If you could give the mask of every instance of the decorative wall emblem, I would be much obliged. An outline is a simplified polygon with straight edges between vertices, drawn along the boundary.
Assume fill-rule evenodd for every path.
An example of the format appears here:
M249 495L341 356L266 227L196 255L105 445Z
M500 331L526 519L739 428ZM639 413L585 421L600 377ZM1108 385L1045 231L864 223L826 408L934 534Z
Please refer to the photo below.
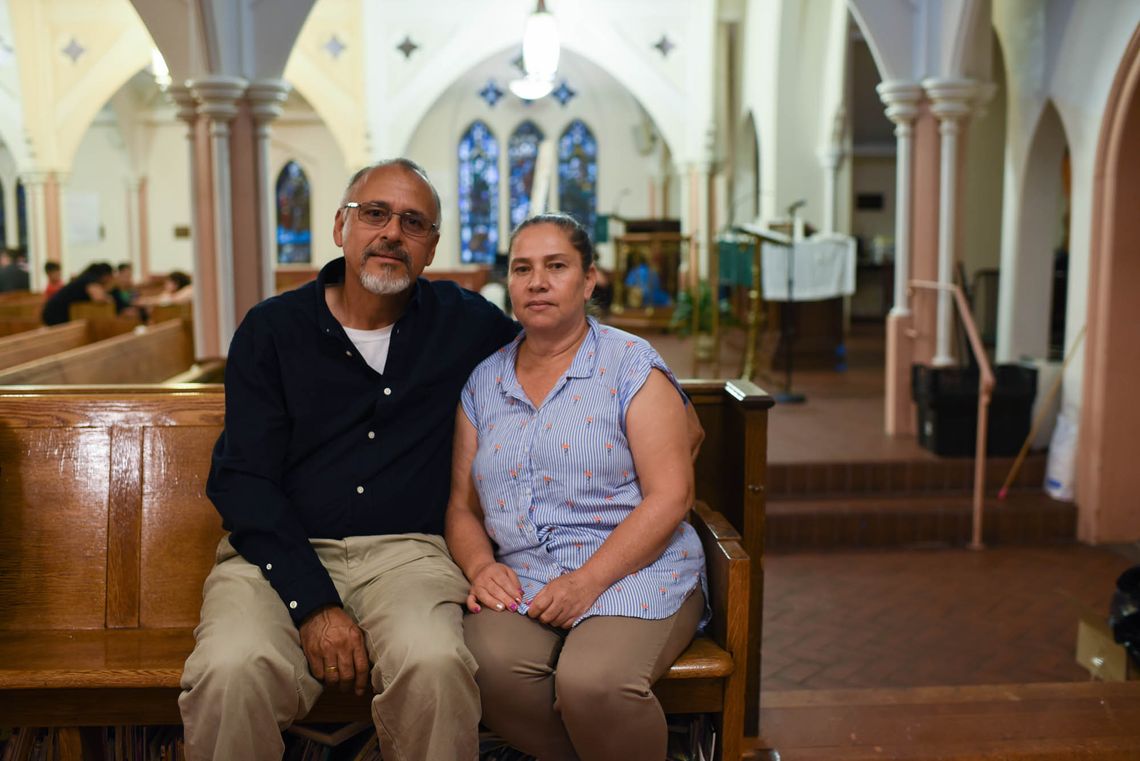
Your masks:
M552 91L551 95L565 108L568 102L576 96L577 92L571 88L566 80L563 80L559 86Z
M87 51L73 36L68 44L61 51L64 55L71 59L72 63L76 63L81 56Z
M347 45L334 33L322 47L334 60L339 59L340 55L347 49Z
M410 39L410 36L406 35L403 40L396 48L398 50L404 55L405 59L409 59L410 57L420 46Z
M504 91L497 84L494 79L490 79L484 87L477 93L490 107L494 107L504 95Z
M665 59L669 54L676 46L676 44L670 40L664 33L659 40L651 46L658 50Z

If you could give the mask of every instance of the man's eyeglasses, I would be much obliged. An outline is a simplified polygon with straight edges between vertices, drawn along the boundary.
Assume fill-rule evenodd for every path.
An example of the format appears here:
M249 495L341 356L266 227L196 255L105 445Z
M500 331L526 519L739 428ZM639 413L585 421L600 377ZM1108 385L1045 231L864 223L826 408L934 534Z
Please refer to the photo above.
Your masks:
M370 203L346 202L343 207L355 210L358 221L369 227L382 228L388 224L393 215L398 216L400 228L403 233L412 237L424 237L438 229L438 225L432 223L420 213L413 211L395 212L385 204Z

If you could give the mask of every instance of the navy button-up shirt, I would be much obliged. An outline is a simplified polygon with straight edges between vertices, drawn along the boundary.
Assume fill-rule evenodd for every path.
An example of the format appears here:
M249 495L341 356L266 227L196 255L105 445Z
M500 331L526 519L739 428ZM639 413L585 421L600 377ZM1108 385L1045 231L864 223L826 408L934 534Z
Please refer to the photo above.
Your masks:
M315 282L262 302L250 310L233 337L225 375L226 410L224 430L215 447L206 491L220 513L235 549L259 567L281 597L296 624L321 606L342 602L308 539L420 532L440 535L449 492L453 423L460 391L475 365L515 336L518 327L487 301L449 281L418 280L404 315L395 323L384 374L378 374L362 359L323 299L326 286L344 281L344 258L326 264Z

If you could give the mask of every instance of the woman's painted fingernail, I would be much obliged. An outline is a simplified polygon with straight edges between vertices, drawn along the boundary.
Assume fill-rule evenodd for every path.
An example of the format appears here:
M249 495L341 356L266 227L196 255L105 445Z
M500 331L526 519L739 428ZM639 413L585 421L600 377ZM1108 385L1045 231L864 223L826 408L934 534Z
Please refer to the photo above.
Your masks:
M509 609L513 612L517 611L517 605L513 602L509 607Z
M496 609L500 611L504 610L504 606L501 602L496 604Z
M474 607L474 612L477 613L481 611L481 607L480 606L476 604Z

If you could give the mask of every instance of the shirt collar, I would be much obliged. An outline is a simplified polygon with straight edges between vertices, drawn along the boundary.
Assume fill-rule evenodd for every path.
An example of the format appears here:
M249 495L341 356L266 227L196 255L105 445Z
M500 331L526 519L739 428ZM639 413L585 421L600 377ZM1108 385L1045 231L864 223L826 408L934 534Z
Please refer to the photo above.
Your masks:
M516 363L519 347L525 336L525 329L520 331L510 343L499 349L496 355L498 359L496 379L502 393L527 402L527 399L515 372ZM595 318L587 316L588 332L565 375L566 378L588 378L594 375L597 365L598 333L603 330Z

